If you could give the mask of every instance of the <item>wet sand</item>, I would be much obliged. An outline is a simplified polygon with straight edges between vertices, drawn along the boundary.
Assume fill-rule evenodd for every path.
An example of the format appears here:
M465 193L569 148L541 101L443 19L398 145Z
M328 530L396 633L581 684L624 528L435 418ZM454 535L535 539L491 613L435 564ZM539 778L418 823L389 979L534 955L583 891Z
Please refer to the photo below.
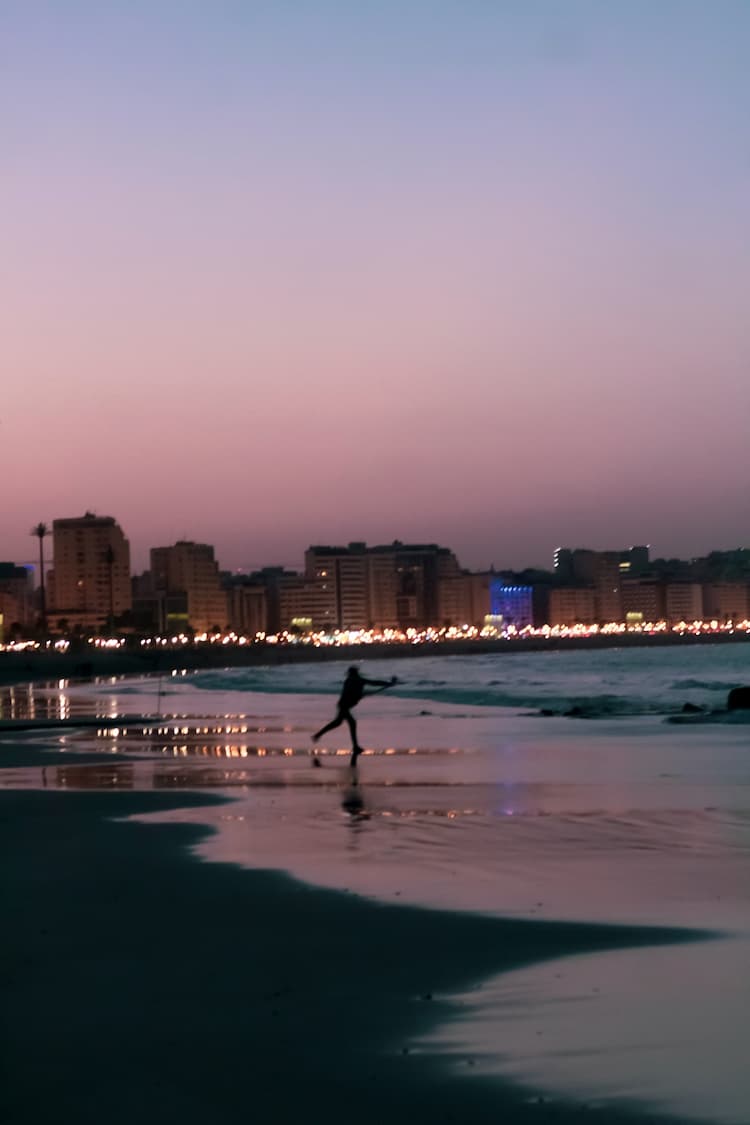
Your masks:
M0 939L3 979L2 1051L4 1078L0 1100L3 1121L15 1125L68 1122L298 1122L555 1122L657 1120L614 1106L544 1098L532 1090L475 1073L478 1058L468 1053L448 1067L444 1054L425 1045L430 1031L454 1018L460 1006L452 997L495 974L545 959L600 950L671 944L700 937L684 930L508 920L376 903L350 894L311 888L278 872L242 870L230 864L200 862L189 852L208 831L196 826L135 823L130 816L211 803L207 794L4 791L0 793L0 847L3 857L2 894L6 920Z
M328 697L255 696L241 715L234 697L200 693L216 710L111 727L118 714L149 706L152 683L74 689L35 699L37 711L98 717L99 727L0 735L0 892L10 924L0 934L4 987L0 1120L17 1125L53 1122L352 1122L578 1122L744 1121L724 1105L721 1117L692 1103L688 1114L665 1111L675 1080L690 1088L669 1007L687 1028L712 995L724 1009L748 946L726 934L746 918L745 851L738 834L736 864L726 850L742 827L721 812L738 781L706 791L704 734L661 727L656 759L653 720L601 726L579 747L580 726L484 710L468 716L455 707L383 699L364 713L370 747L353 786L344 745L323 745L320 770L310 769L309 721L331 707ZM715 1068L703 1032L689 1066ZM725 731L725 767L741 749L742 731ZM659 776L679 750L682 782ZM723 903L700 901L701 885ZM632 1053L642 1065L634 1082Z

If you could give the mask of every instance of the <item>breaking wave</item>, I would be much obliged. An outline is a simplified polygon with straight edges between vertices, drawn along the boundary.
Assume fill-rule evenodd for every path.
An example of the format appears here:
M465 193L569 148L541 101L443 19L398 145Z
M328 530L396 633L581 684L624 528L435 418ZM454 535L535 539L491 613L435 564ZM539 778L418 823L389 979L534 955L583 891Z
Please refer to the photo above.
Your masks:
M475 656L427 656L369 660L361 665L364 675L377 680L397 675L399 683L387 692L388 696L465 707L499 707L584 718L612 718L636 715L679 715L683 710L713 712L725 709L728 691L739 684L750 682L750 645L687 650L641 649L559 653L484 654ZM163 693L172 695L194 689L215 693L280 693L337 695L349 661L327 662L206 670L163 681Z

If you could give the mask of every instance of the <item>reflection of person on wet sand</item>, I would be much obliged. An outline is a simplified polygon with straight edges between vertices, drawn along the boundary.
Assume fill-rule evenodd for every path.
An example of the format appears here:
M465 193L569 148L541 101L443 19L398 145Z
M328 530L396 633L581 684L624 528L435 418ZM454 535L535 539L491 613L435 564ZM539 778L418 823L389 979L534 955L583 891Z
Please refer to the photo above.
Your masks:
M358 755L363 751L358 742L356 722L350 710L364 697L375 694L394 685L397 681L395 676L388 681L367 679L361 676L357 668L353 665L348 671L338 702L336 717L312 736L313 743L317 742L325 733L338 727L344 722L348 724L352 740L352 752L351 765L355 766ZM375 687L376 691L365 691L366 687ZM316 757L315 764L320 764Z

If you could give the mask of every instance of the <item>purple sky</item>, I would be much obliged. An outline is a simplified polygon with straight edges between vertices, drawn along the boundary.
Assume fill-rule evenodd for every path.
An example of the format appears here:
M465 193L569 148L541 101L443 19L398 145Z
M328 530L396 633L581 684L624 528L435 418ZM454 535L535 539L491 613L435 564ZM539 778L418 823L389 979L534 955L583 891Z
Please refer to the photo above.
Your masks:
M742 0L568 1L380 0L376 5L342 2L142 0L121 4L3 0L0 10L0 364L0 559L33 559L32 524L91 511L116 516L130 538L136 567L146 565L148 547L185 537L214 543L222 566L298 565L309 542L437 540L455 548L465 566L547 564L557 544L614 547L649 541L657 554L698 554L712 547L750 546L750 6Z

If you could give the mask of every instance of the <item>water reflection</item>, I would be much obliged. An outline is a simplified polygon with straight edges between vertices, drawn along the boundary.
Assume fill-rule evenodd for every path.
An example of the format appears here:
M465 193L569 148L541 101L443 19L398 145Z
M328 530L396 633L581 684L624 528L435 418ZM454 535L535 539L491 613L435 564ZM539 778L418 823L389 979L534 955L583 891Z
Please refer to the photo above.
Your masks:
M52 784L59 788L88 789L134 789L135 776L134 765L130 763L108 763L100 765L69 765L46 769L45 785Z
M88 716L109 717L117 703L115 696L107 699L88 694L70 695L71 680L59 679L53 683L0 687L0 719L21 720L49 720Z
M345 790L341 803L341 808L349 817L354 824L370 819L371 813L367 808L365 802L364 793L355 775L352 779L351 783Z

